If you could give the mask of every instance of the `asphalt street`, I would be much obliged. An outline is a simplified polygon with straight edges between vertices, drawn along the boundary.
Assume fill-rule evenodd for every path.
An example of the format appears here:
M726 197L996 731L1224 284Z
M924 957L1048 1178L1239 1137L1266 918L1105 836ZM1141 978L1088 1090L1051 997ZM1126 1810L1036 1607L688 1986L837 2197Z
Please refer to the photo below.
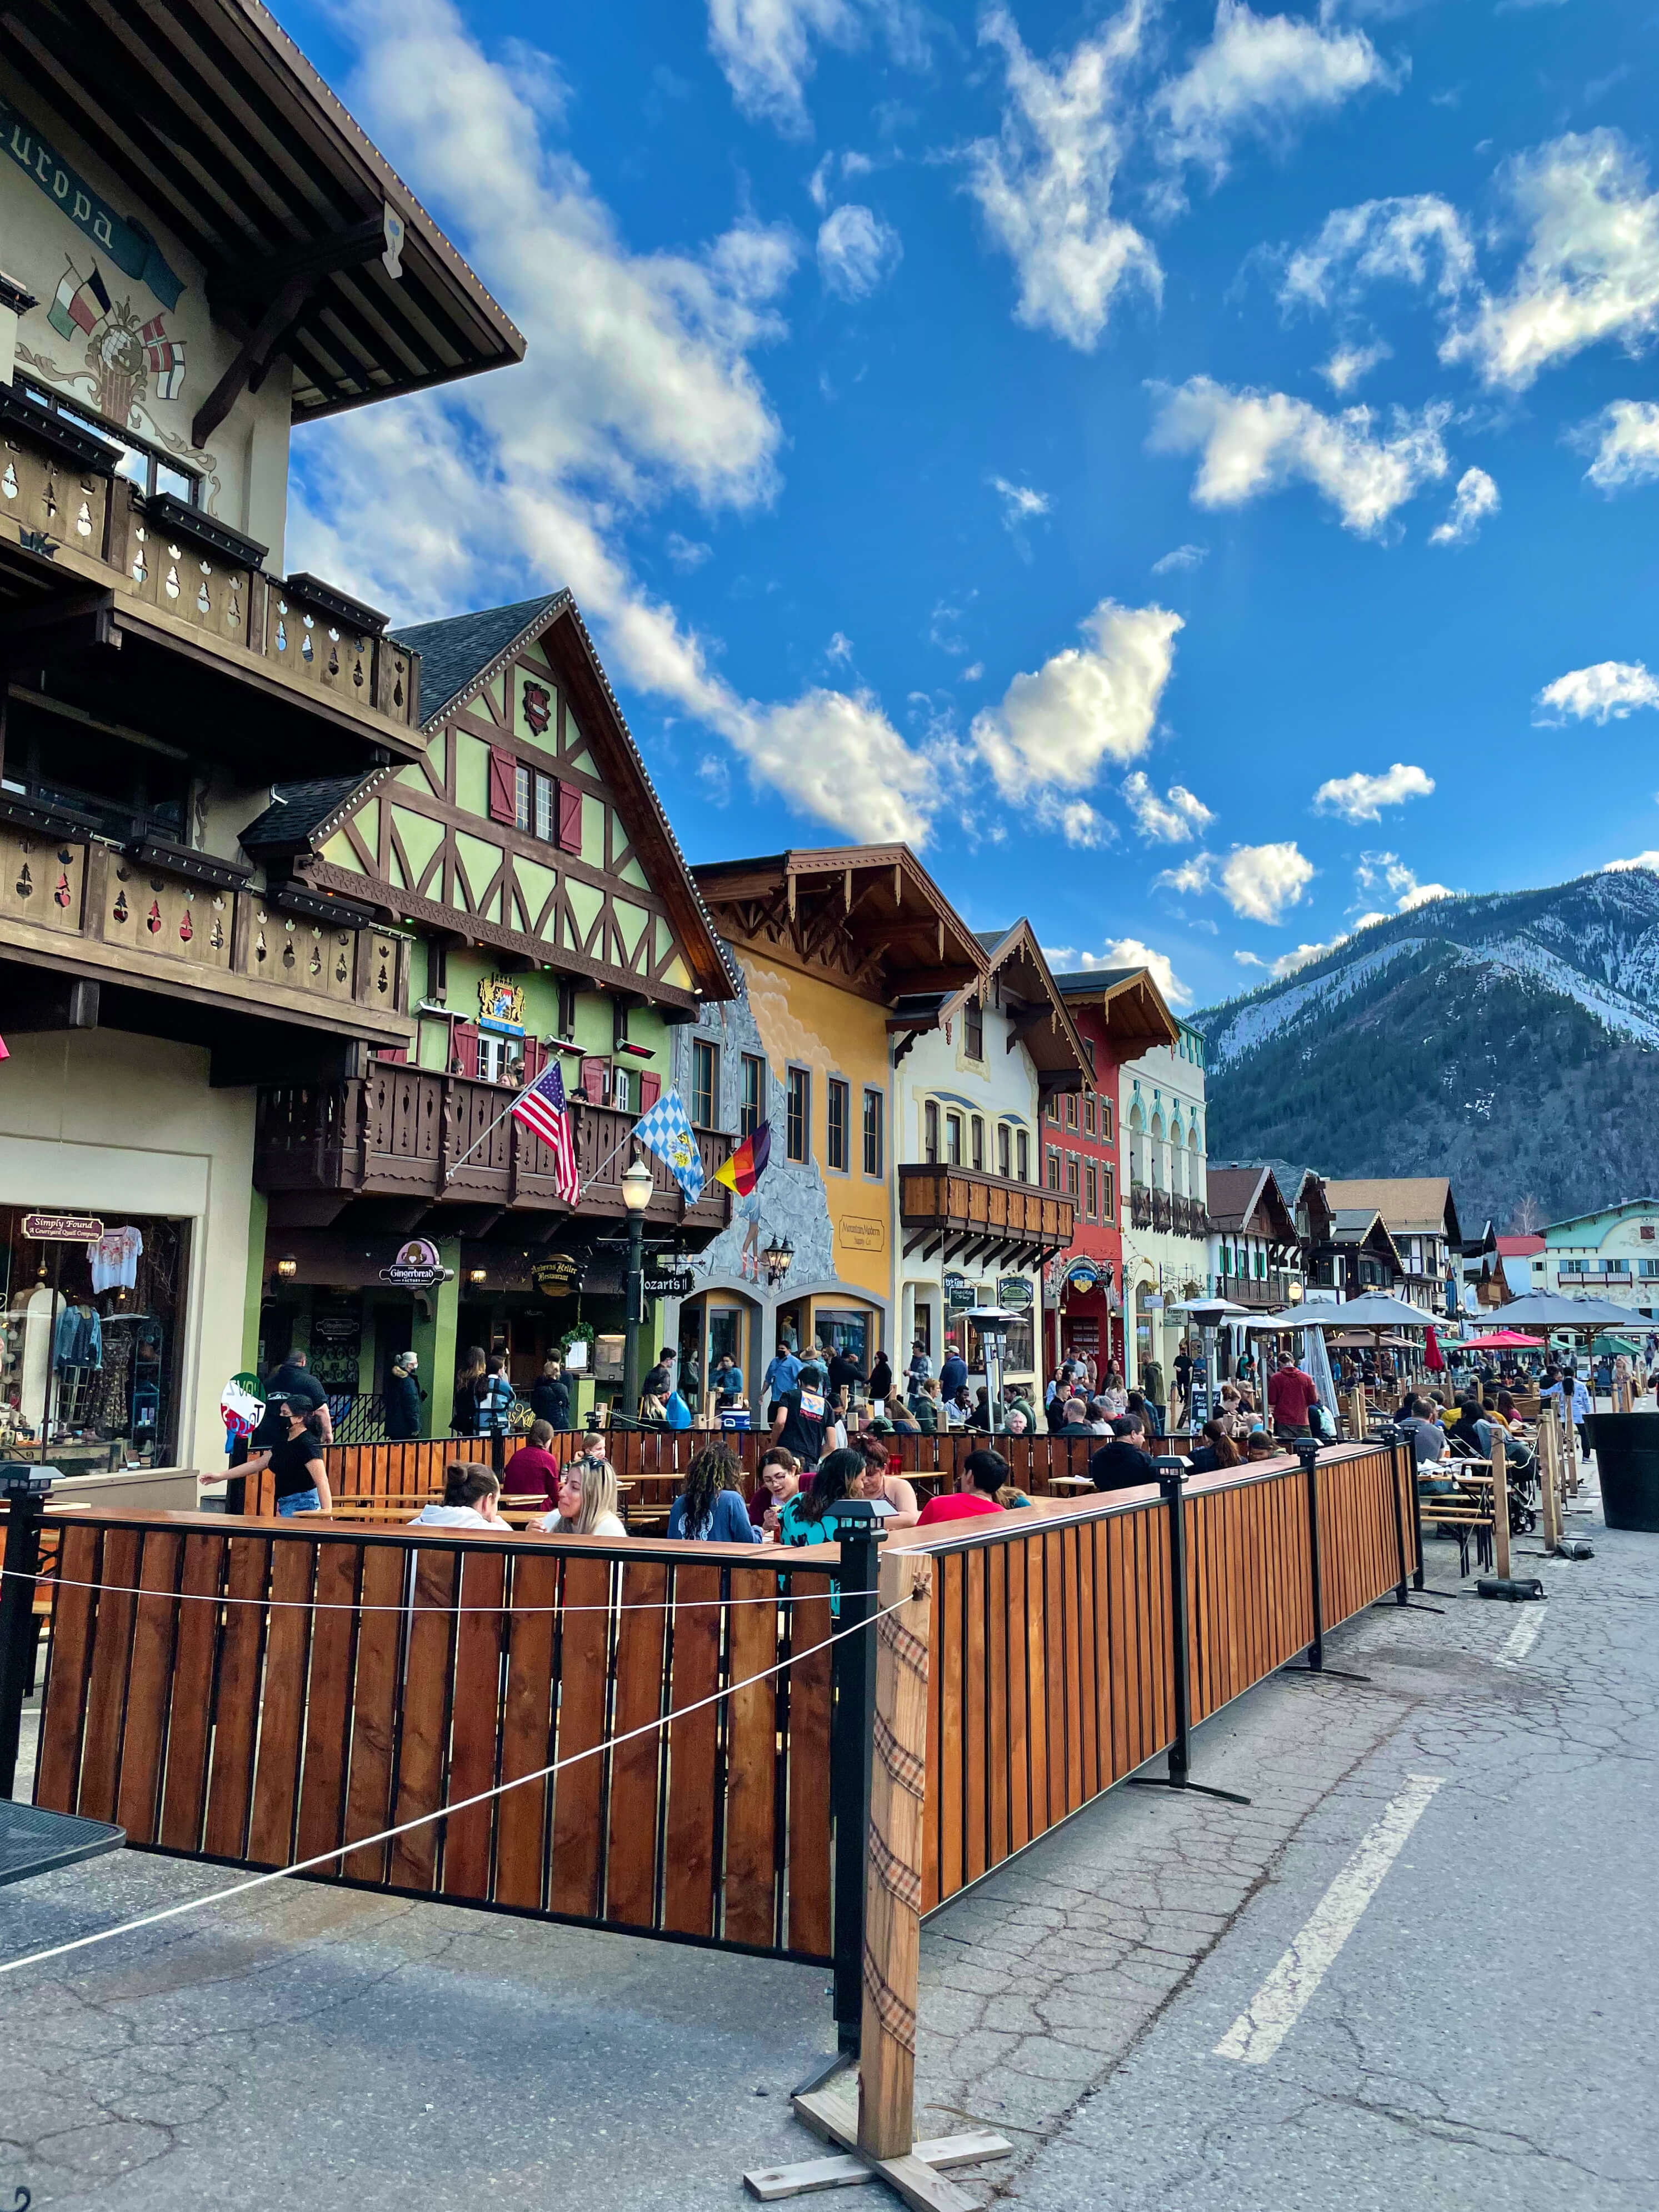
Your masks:
M1274 1677L1200 1731L1194 1773L1252 1802L1118 1790L931 1922L925 1931L917 2124L924 2135L989 2123L1017 2145L1015 2158L958 2178L979 2203L1242 2212L1364 2212L1371 2205L1650 2209L1659 2203L1659 2108L1649 2088L1659 1941L1653 1922L1659 1540L1595 1528L1593 1562L1540 1564L1548 1603L1514 1609L1455 1594L1454 1548L1431 1546L1432 1611L1376 1608L1331 1639L1329 1661L1369 1680ZM285 1887L0 1982L0 2201L125 2212L268 2206L298 2194L324 2212L405 2212L409 2203L527 2208L601 2199L608 2212L736 2206L744 2168L814 2154L787 2110L787 2091L832 2040L821 1972L307 1886ZM217 1869L130 1853L0 1891L0 1960L217 1885Z

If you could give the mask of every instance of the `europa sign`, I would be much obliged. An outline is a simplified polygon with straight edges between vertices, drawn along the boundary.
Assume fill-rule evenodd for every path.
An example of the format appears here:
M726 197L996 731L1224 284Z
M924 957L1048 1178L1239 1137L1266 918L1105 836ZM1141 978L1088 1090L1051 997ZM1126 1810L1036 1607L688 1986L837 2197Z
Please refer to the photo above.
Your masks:
M415 1289L428 1289L453 1278L454 1270L443 1267L436 1245L427 1240L413 1238L401 1247L393 1263L380 1271L380 1279L397 1286Z

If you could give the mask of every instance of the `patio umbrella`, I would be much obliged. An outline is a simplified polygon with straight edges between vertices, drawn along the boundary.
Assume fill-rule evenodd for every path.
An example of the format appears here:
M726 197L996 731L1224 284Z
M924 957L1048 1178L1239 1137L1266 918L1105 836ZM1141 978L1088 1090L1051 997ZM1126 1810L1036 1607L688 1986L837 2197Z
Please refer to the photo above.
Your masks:
M1298 1325L1330 1330L1413 1328L1421 1330L1433 1326L1431 1315L1386 1292L1371 1292L1343 1303L1301 1308L1302 1317Z
M1629 1310L1602 1298L1547 1292L1529 1292L1510 1302L1504 1310L1509 1324L1528 1324L1544 1329L1600 1330L1607 1327L1629 1329L1632 1318Z
M1462 1348L1468 1350L1539 1349L1544 1342L1542 1338L1509 1329L1502 1329L1465 1340Z
M1305 1335L1307 1371L1317 1389L1321 1404L1334 1420L1340 1411L1334 1378L1328 1356L1327 1340L1322 1330L1313 1329Z
M1425 1365L1431 1373L1443 1372L1446 1364L1435 1328L1431 1327L1426 1334L1425 1349Z

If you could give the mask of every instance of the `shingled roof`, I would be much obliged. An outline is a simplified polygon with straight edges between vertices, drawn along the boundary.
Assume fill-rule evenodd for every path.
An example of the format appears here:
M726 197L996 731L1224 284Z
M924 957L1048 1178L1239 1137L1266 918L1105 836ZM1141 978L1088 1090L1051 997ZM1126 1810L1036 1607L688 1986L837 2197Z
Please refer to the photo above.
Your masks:
M429 728L443 720L454 701L471 688L481 673L510 649L558 605L569 599L569 592L562 591L526 601L410 626L395 634L396 641L421 654L421 710L422 727Z
M272 787L270 804L240 832L240 841L246 851L296 851L306 846L317 830L352 798L375 771L369 770L350 776L318 779Z

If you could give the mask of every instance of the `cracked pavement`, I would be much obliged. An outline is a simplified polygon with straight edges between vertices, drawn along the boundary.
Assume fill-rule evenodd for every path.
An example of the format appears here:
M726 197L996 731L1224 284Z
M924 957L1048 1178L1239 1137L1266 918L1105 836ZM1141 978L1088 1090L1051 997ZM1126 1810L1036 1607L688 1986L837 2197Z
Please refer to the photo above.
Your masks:
M1374 1609L1328 1640L1328 1661L1370 1681L1278 1675L1198 1732L1194 1778L1249 1794L1250 1804L1119 1789L942 1913L924 1929L917 2132L988 2124L1017 2144L1015 2157L954 2178L981 2204L1195 2212L1440 2204L1648 2212L1659 2199L1659 2130L1645 2069L1659 1955L1652 1920L1659 1539L1602 1531L1594 1562L1539 1564L1519 1545L1516 1572L1541 1572L1551 1596L1540 1634L1521 1662L1499 1658L1521 1610L1455 1595L1454 1547L1430 1544L1431 1612ZM295 1884L0 1982L0 2201L125 2212L266 2206L297 2186L325 2212L461 2203L480 2192L510 2211L601 2191L611 2212L735 2205L744 2168L815 2154L787 2112L787 2090L833 2043L823 1972L372 1895ZM1408 1772L1447 1778L1301 2019L1264 2067L1216 2058L1213 2049ZM218 1869L131 1852L0 1891L0 1960L214 1887Z

